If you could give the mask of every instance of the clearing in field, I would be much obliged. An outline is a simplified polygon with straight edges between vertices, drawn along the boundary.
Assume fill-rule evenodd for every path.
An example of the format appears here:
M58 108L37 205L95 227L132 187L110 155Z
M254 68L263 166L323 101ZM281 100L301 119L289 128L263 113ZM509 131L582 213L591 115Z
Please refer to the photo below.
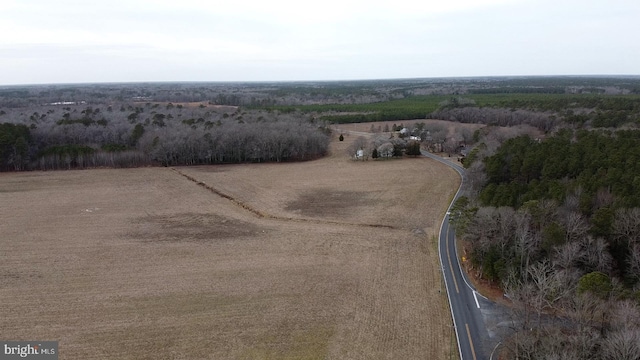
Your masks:
M269 164L0 174L0 340L59 340L61 359L200 359L384 359L446 358L455 351L445 293L441 288L435 233L459 180L453 170L427 159L356 162L348 159L344 151L349 142L333 142L331 156L306 163Z

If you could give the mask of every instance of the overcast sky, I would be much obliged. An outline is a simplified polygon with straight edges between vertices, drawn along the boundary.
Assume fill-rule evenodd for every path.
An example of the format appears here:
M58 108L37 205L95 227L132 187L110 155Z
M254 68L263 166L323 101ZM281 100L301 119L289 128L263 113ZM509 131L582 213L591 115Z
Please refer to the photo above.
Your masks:
M287 1L283 0L129 0L125 1L59 0L0 0L0 85L19 84L162 81L270 81L368 79L511 75L640 75L640 0L396 0L390 1L362 0Z

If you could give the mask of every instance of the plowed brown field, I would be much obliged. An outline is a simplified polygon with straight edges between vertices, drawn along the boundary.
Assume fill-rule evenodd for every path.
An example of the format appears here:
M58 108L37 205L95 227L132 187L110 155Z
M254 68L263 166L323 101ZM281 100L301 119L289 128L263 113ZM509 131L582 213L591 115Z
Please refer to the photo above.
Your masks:
M344 150L349 142L333 142L331 156L306 163L269 164L0 174L0 340L59 340L61 359L437 359L448 358L452 343L448 305L441 289L435 233L459 180L453 171L427 158L358 162L348 159Z

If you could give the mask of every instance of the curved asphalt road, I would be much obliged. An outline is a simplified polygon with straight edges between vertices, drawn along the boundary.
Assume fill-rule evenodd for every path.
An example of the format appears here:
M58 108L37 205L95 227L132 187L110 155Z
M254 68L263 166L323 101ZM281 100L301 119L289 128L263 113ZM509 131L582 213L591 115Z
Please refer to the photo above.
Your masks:
M440 260L458 343L459 352L461 360L476 360L489 358L486 346L489 342L489 334L483 318L481 306L491 305L489 301L480 295L467 280L465 275L460 266L456 245L454 230L449 225L449 210L441 223L439 239L439 250ZM422 154L450 166L460 174L462 182L448 210L459 196L465 177L463 168L457 164L422 150Z

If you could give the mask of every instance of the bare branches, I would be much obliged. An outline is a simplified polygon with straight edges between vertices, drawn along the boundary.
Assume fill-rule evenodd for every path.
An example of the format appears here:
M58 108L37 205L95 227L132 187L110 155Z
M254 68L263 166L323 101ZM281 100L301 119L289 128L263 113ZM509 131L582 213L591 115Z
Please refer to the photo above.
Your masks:
M640 281L640 244L635 244L630 247L629 262L629 269L631 276L635 278L638 281Z
M589 229L589 225L586 219L583 215L578 212L574 211L568 211L564 216L559 219L564 227L566 237L566 241L571 242L576 241L586 236Z
M618 360L636 360L640 359L640 330L636 329L627 329L611 333L602 343L602 351L603 359Z
M560 246L555 249L555 253L553 257L553 263L556 268L561 269L570 269L575 267L579 265L584 260L586 255L585 250L579 242L568 242Z
M511 126L525 124L532 126L546 132L550 131L558 122L550 113L537 112L525 110L520 110L512 111L508 109L482 108L467 106L466 107L450 108L443 108L431 114L433 118L443 119L467 123L489 123L501 126Z
M640 208L633 208L629 209L624 208L616 210L613 226L613 234L616 239L624 241L630 244L640 244Z
M584 258L584 264L590 271L599 271L605 273L610 273L613 259L608 250L608 245L604 239L600 238L595 238L591 236L587 236L581 240L581 245L585 255Z

